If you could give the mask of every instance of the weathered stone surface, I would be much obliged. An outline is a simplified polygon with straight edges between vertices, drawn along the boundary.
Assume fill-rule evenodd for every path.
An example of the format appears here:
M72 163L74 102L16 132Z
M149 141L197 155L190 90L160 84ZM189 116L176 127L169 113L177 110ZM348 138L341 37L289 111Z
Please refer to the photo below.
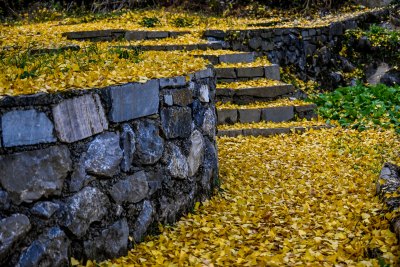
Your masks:
M276 107L263 109L261 115L262 120L267 121L275 122L279 122L288 121L294 118L294 110L293 106L284 106L280 107Z
M178 192L173 198L167 198L166 196L162 196L159 200L161 214L158 214L158 220L162 223L166 224L167 223L171 223L175 222L179 218L176 216L187 213L194 205L194 195L196 188L194 185L193 188L189 193Z
M129 229L127 221L124 217L122 220L116 222L108 228L102 231L100 236L90 240L84 242L84 250L87 258L100 260L100 261L119 257L127 255L127 250L129 233Z
M61 224L69 229L73 234L79 238L86 234L86 233L89 228L91 223L101 220L108 212L109 201L106 195L96 188L90 187L86 187L79 192L68 199L66 203L66 210L64 211L63 218Z
M258 128L252 129L244 129L243 131L243 135L246 136L262 136L266 137L279 134L285 134L290 133L291 129L288 127L284 128L266 128L256 129Z
M189 176L194 176L197 172L203 160L204 154L204 139L202 135L199 131L195 130L196 131L193 131L190 137L191 146L190 148L189 155L187 160L189 169Z
M167 38L169 36L169 32L167 31L148 31L147 34L147 38L150 39L158 39Z
M132 163L134 154L136 150L136 136L133 130L129 124L124 124L122 127L121 139L121 143L123 152L123 157L121 163L121 168L124 172L128 172L130 170Z
M187 107L172 107L170 108L165 108L161 110L161 117L162 129L165 135L168 139L180 137L185 138L190 136L192 119L191 109Z
M11 202L11 201L8 196L8 193L6 191L2 190L0 190L0 209L4 210L9 209Z
M140 171L131 176L130 176L125 179L120 181L113 185L110 191L110 194L114 200L117 204L128 203L136 203L142 200L147 197L149 190L148 182L147 181L147 177L144 171Z
M153 219L154 209L151 202L147 200L146 199L143 203L142 210L139 215L137 221L135 222L133 236L135 242L138 243L142 241L146 232L148 228L152 222Z
M159 80L151 80L144 84L135 83L112 87L110 89L111 110L109 115L111 122L122 122L158 113L159 103Z
M356 3L369 7L374 7L372 8L379 7L383 7L388 5L392 2L394 2L391 0L357 0Z
M264 87L246 88L233 90L236 96L249 96L265 98L274 98L295 92L294 87L295 86L287 84L289 85L281 85Z
M212 189L211 191L213 185L215 186L218 179L218 154L215 146L210 140L206 139L205 140L205 150L204 161L202 165L203 169L203 171L200 182L202 187L205 194L204 196L203 194L202 200L206 200L207 196L211 195L212 191Z
M243 135L243 130L241 129L234 129L230 130L218 130L218 134L216 135L220 136L235 137L236 137L240 135Z
M178 77L168 78L161 78L160 81L160 88L162 89L168 87L174 88L178 87L182 87L186 85L186 77L184 76L176 76Z
M212 109L211 107L207 109L204 114L204 117L201 129L202 129L203 133L211 137L213 137L215 136L216 124L216 117L213 107Z
M261 110L259 109L238 109L239 118L238 120L242 123L248 123L255 122L259 122L261 117Z
M184 89L178 89L166 90L166 95L163 97L170 95L172 99L172 104L169 104L170 106L175 105L182 106L186 106L190 105L193 101L193 97L192 92L190 89L186 88Z
M57 267L68 266L70 257L69 253L70 241L66 235L61 229L57 227L53 227L43 234L36 240L23 252L19 260L18 265L20 267L31 267L35 266L48 267Z
M376 194L378 195L382 195L385 193L391 193L396 192L399 187L400 189L400 167L394 164L390 163L385 163L380 173L379 179L385 180L384 181L383 185L379 180L377 180L376 185Z
M255 37L249 40L249 47L254 50L255 50L259 49L262 45L263 41L261 37Z
M49 201L45 201L43 202L39 202L35 204L31 210L31 213L45 219L49 219L60 207L60 205L56 203Z
M254 61L255 59L254 54L252 53L240 53L236 54L232 54L220 55L219 58L220 63L250 63Z
M135 160L142 164L153 164L157 162L162 156L164 149L164 140L160 137L159 132L159 128L152 122L148 120L143 121L139 121L134 123L134 128L136 135L136 145Z
M136 40L145 40L147 36L147 35L146 31L127 31L125 34L125 39L129 41Z
M71 143L94 135L108 129L108 123L105 117L105 113L98 95L91 96L93 95L86 95L66 100L53 107L53 115L58 137L64 142Z
M164 158L165 158L165 162L167 162L167 169L169 173L172 177L180 179L184 179L188 178L189 172L189 168L187 159L183 154L180 148L174 144L173 143L169 143L166 147Z
M12 111L5 113L2 117L2 133L4 145L6 147L18 146L23 145L31 145L35 144L44 143L55 142L56 140L53 134L53 125L45 113L32 109L28 110L20 110Z
M111 132L107 132L98 136L91 142L87 151L85 162L85 166L87 173L107 177L111 177L115 175L119 172L119 167L123 156L123 152L121 149L119 144L120 140L119 135Z
M16 244L30 231L31 225L28 217L22 214L15 214L11 216L0 220L0 263L2 263L10 254Z
M238 113L237 109L219 109L218 111L217 109L218 124L232 124L237 122L238 120Z
M264 67L248 67L246 68L238 68L237 71L237 76L241 78L247 78L260 77L264 77Z
M200 89L199 90L199 99L201 102L206 103L210 102L210 100L209 89L210 89L208 85L201 85Z
M166 95L164 95L164 103L169 106L172 106L173 104L173 99L172 95L168 94Z
M267 66L264 68L265 74L265 78L275 80L280 80L280 73L279 66L274 64L275 65Z
M237 77L236 73L235 68L216 68L215 70L217 79L226 78L230 78L234 79L237 78Z
M70 157L70 152L66 146L56 146L45 149L18 153L8 155L0 156L0 181L3 188L6 189L10 197L15 204L19 204L22 202L31 202L45 196L60 195L64 180L72 167L72 163Z
M85 186L95 179L96 178L86 173L85 163L86 153L82 153L82 154L78 162L75 166L70 178L69 185L69 191L72 192L77 192L79 191Z
M332 23L330 26L329 32L330 36L335 36L344 34L343 33L343 28L344 28L342 23L340 22L334 22L336 23Z
M213 69L209 68L207 68L207 69L199 71L195 73L195 78L197 79L201 79L210 78L214 77L214 73Z

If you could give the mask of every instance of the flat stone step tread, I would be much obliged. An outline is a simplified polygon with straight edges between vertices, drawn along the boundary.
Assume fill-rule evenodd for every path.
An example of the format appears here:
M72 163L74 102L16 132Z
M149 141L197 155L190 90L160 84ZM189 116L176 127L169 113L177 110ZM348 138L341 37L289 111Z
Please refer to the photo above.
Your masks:
M151 45L136 45L118 46L114 46L118 48L131 49L138 49L144 51L178 51L182 50L186 51L201 50L208 50L210 49L215 50L213 49L218 50L223 49L223 43L221 42L213 42L209 43L187 44L173 44Z
M256 60L256 61L252 63L248 63L226 64L220 64L215 66L216 75L217 81L222 82L231 82L247 80L265 78L275 80L280 80L280 72L279 65L268 63L270 62L261 62Z
M216 93L217 97L233 98L237 97L246 96L264 98L274 98L296 92L295 91L295 87L291 84L287 84L278 80L274 80L262 78L261 79L242 81L233 82L217 83L217 89Z
M192 33L189 31L156 31L136 30L132 31L121 29L108 29L106 30L83 31L69 32L64 33L61 35L71 40L82 40L108 41L120 39L124 39L130 41L146 40L157 39L172 38L183 35Z
M223 136L227 137L250 136L262 136L266 137L280 134L301 133L311 130L317 130L326 129L334 127L334 126L326 124L327 125L305 126L280 127L272 128L256 128L240 129L222 130L218 130L217 136L221 137Z
M226 64L247 63L252 63L256 61L256 57L255 53L251 52L242 52L226 50L208 50L204 51L198 50L200 51L193 51L193 55L197 57L202 57L208 60L213 64L216 65L226 63Z
M294 120L295 118L304 119L312 119L317 117L316 106L315 104L306 102L300 100L278 99L278 100L267 102L257 102L245 105L240 105L228 103L222 103L218 102L216 105L217 109L218 125L225 124L244 123L248 123L264 121L277 122L284 122Z

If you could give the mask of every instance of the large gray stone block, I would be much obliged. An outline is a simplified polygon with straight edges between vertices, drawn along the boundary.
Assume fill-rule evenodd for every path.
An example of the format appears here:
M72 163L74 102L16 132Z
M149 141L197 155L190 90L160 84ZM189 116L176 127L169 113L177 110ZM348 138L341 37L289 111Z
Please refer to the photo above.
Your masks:
M192 118L191 109L187 107L173 107L169 108L165 108L161 110L161 119L162 129L166 137L170 139L179 137L186 138L190 136L191 130Z
M233 79L237 78L237 75L235 71L235 68L216 68L215 70L217 79L226 78L224 79L229 79L229 78Z
M123 151L123 156L121 164L121 168L124 172L128 172L130 169L133 161L133 157L136 150L136 136L133 130L129 124L124 124L122 127L121 139L121 143Z
M7 190L12 201L16 204L23 202L29 203L44 196L60 195L63 186L64 180L72 168L72 162L70 158L70 150L65 146L56 146L45 149L18 153L8 155L0 156L0 181L3 188Z
M246 123L259 122L261 117L261 110L259 109L238 109L239 117L239 121L242 123Z
M275 107L263 109L261 114L262 120L266 121L277 122L289 121L293 119L294 117L294 107L292 106L284 106L280 107Z
M99 221L109 212L109 201L106 195L96 188L90 187L86 187L79 192L68 199L66 203L66 207L61 224L69 229L75 236L79 238L85 235L90 226L90 224L94 222Z
M279 65L273 64L274 65L267 66L264 68L265 74L265 78L275 80L281 80L280 73Z
M173 105L183 106L187 106L193 102L193 95L191 90L187 88L183 88L185 89L177 89L165 90L164 100L165 99L166 101L169 95L172 99L172 101L169 101L168 105L172 106Z
M219 58L220 63L249 63L254 62L255 58L253 53L239 53L237 54L232 54L220 55Z
M59 267L68 266L69 264L70 257L69 253L70 241L65 233L61 229L57 227L53 227L43 234L28 247L22 254L18 262L19 267L46 266Z
M146 200L143 203L141 212L140 213L136 222L135 221L133 236L135 242L137 243L141 242L144 237L144 236L152 221L154 212L154 209L150 201Z
M159 103L159 80L151 80L144 84L135 83L112 87L110 89L111 110L109 115L111 122L120 122L127 121L146 116L158 113Z
M56 139L53 134L53 125L45 113L31 109L29 110L23 110L11 111L4 114L2 118L2 131L4 146L8 147L24 145L30 145L42 143L56 142Z
M188 178L189 172L189 167L187 158L184 156L180 148L176 145L172 143L169 143L165 151L164 161L167 162L167 169L170 175L175 178L180 179L184 179Z
M238 68L237 71L237 76L241 78L247 78L260 77L264 77L264 67L248 67L246 68Z
M147 32L145 31L127 31L125 34L125 39L129 41L145 40L147 36Z
M147 197L149 190L148 182L147 177L144 171L140 171L131 176L130 176L125 179L120 181L113 185L110 191L110 194L116 203L120 204L127 203L136 203L142 200Z
M137 137L136 142L136 150L134 160L142 164L154 164L162 157L164 149L164 140L160 137L159 130L157 125L151 121L146 120L144 121L138 121L134 123L134 129Z
M105 113L98 95L91 96L91 94L86 95L66 100L53 107L53 116L58 136L60 140L69 143L78 141L102 132L108 128L108 123L105 117Z
M87 151L85 162L85 166L87 173L95 175L107 177L111 177L119 173L121 160L122 161L123 156L123 152L120 146L120 139L119 135L111 132L107 132L98 136L91 142Z
M22 214L15 214L11 216L6 218L5 218L0 221L0 264L9 257L11 252L13 252L14 247L20 240L24 238L29 231L31 227L31 225L28 217Z
M124 256L127 254L127 250L129 234L129 227L126 219L124 218L116 222L106 229L101 232L100 236L90 240L84 242L84 249L86 257L90 259L103 260Z
M161 78L160 81L160 88L162 89L168 87L174 88L178 87L182 87L186 85L186 77L184 76L176 76L178 77L166 78Z
M218 111L217 109L218 124L232 124L238 122L238 113L237 109L219 109Z

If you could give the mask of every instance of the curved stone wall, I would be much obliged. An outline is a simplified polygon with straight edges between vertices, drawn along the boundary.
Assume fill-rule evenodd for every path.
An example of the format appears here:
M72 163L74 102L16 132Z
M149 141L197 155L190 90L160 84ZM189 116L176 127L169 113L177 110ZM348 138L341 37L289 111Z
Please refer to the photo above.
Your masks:
M214 187L218 186L218 163L215 139L216 130L215 99L215 77L213 69L207 69L191 75L166 79L151 80L144 84L134 83L97 89L71 91L54 94L41 94L0 98L1 138L0 163L0 265L37 266L44 262L49 266L68 266L70 257L101 260L124 255L133 244L141 241L146 234L154 232L158 223L173 223L182 215L191 210L195 202L204 200L211 196Z

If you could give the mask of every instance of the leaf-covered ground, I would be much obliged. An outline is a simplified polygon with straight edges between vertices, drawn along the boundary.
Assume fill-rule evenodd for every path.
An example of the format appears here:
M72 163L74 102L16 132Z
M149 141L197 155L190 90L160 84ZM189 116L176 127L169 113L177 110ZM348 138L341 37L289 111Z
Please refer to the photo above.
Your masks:
M386 212L374 194L374 183L384 162L396 160L400 146L398 136L392 131L382 131L370 130L361 132L339 128L307 132L303 134L281 135L268 138L259 137L219 138L220 177L222 182L222 190L218 195L195 210L195 214L188 215L172 227L165 227L160 236L150 237L130 252L128 256L100 264L102 266L381 266L385 264L398 265L400 247L396 243L395 235L389 230L389 220L393 215ZM94 265L89 261L88 266Z

